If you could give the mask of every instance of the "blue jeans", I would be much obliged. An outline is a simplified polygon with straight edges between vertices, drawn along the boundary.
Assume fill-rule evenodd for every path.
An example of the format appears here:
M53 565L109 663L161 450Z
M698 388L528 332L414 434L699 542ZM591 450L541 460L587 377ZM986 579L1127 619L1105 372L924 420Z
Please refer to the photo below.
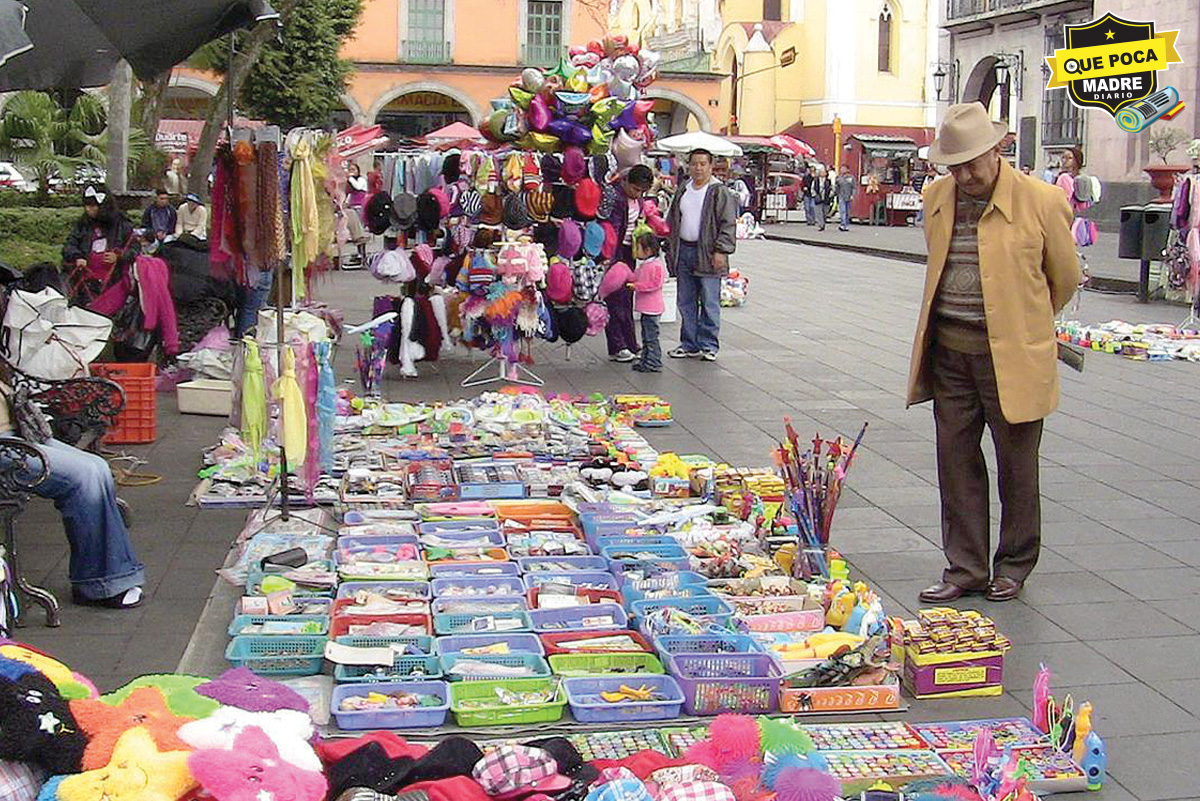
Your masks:
M840 218L840 227L846 229L850 227L851 215L850 209L851 201L849 200L839 200L838 202Z
M660 315L643 314L641 316L641 331L642 345L640 362L643 367L657 370L662 368L662 362L660 340Z
M680 242L677 263L677 305L680 317L680 344L687 352L708 351L718 353L719 344L721 275L698 275L694 273L698 256L697 246Z
M53 500L61 514L65 531L70 545L69 576L75 591L88 599L103 599L122 594L126 591L144 584L144 566L137 559L117 503L116 488L109 464L101 457L52 439L36 447L43 453L48 469L47 478L34 490L36 494Z
M258 312L266 300L272 287L273 279L273 271L264 271L260 275L257 283L244 288L241 308L239 309L237 325L234 334L234 339L240 339L248 330L256 325Z
M805 224L812 225L816 224L817 212L815 196L803 196L805 215Z

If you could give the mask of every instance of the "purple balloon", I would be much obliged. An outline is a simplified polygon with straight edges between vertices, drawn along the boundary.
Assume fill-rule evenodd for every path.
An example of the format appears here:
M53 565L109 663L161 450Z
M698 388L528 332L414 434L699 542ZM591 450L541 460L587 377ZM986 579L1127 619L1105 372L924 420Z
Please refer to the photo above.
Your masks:
M635 102L629 102L619 115L613 118L609 125L612 130L636 130L640 125L635 116Z
M565 140L572 124L568 119L557 117L550 120L545 127L545 132Z
M589 127L576 122L569 122L569 127L565 135L561 137L566 144L571 145L585 146L592 141L592 133Z
M545 131L551 120L551 113L545 98L541 95L535 95L532 99L527 114L527 119L530 130L541 132Z

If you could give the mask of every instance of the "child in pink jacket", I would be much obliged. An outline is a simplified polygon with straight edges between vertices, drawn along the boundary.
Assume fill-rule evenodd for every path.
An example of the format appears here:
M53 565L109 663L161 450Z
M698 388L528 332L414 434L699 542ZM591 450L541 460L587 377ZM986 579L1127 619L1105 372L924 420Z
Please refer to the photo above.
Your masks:
M634 274L634 281L626 285L634 291L634 312L641 315L641 331L642 347L639 361L633 364L632 369L639 372L661 372L662 368L659 326L660 317L664 313L663 288L667 273L666 269L659 255L659 246L656 236L644 232L636 238L634 244L634 254L637 264Z

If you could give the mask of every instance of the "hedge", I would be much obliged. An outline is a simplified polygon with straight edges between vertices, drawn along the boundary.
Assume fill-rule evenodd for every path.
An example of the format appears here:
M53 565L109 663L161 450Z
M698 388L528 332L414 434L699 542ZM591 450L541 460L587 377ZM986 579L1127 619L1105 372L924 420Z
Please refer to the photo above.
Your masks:
M32 192L23 192L18 190L6 188L0 188L0 208L25 207L70 208L81 209L79 192L75 191L60 193L51 193L45 196Z
M0 208L0 260L21 270L32 264L48 260L56 263L61 259L60 252L74 224L83 213L81 206L70 208ZM140 212L130 212L129 216L135 227L140 225Z

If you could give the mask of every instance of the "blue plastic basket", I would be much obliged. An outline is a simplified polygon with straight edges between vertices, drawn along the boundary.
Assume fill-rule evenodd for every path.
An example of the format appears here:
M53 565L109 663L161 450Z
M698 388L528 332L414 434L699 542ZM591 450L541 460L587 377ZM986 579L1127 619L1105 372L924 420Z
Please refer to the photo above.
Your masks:
M609 565L619 584L622 580L622 576L627 573L638 572L654 575L662 575L674 572L690 572L692 567L690 558L670 559L656 559L643 560L610 560Z
M487 631L475 628L476 622L484 616L472 614L457 614L443 613L434 616L434 627L435 633L441 636L447 635L488 633ZM529 613L519 611L498 613L490 617L503 620L516 620L519 626L499 632L504 634L531 631L532 626L530 620Z
M370 684L346 684L335 687L331 699L331 712L342 730L353 730L438 727L444 724L450 708L449 688L446 682L437 680L386 682ZM370 693L386 693L394 691L416 692L439 696L443 702L437 706L392 710L364 711L340 711L340 705L343 699L355 696L364 696Z
M358 590L366 590L378 593L384 593L390 588L395 588L417 596L412 600L427 601L431 598L430 583L423 581L351 581L339 583L336 599L351 598Z
M668 589L643 591L626 584L621 591L621 595L626 608L629 609L633 603L647 599L647 592L663 593L649 600L672 598L692 598L704 596L715 597L704 585L685 585Z
M439 659L436 655L417 656L413 655L401 655L395 657L391 667L358 665L336 665L334 673L335 680L340 683L374 683L410 680L442 679L442 671Z
M676 542L665 544L651 545L615 546L607 547L600 550L600 555L611 562L626 563L645 560L658 561L670 561L685 560L689 558L686 550ZM631 552L647 554L643 557L622 556Z
M406 510L391 510L384 512L380 510L367 511L353 510L346 511L343 516L343 525L362 525L374 522L383 523L399 523L415 522L417 518L416 512L405 509Z
M526 588L518 577L467 577L465 578L441 578L432 580L432 590L434 597L472 598L488 598L508 596L524 596Z
M653 639L653 644L660 657L666 662L668 656L678 654L707 653L760 653L764 650L752 636L730 632L695 635L661 635Z
M418 655L435 655L439 653L436 638L430 635L408 635L385 637L375 637L345 634L337 637L336 642L340 644L357 647L386 647L396 644L411 645L416 647L422 653Z
M479 634L455 635L438 637L436 641L436 649L439 654L459 653L469 649L480 648L499 643L507 644L511 652L545 655L544 646L540 638L533 633L491 634Z
M318 630L304 633L268 633L248 636L323 636L328 634L330 619L328 615L237 615L231 622L228 631L230 637L238 636L246 626L279 623L293 624L300 623L306 624L311 623L317 625Z
M623 572L617 577L621 588L631 587L635 589L644 591L648 589L663 589L686 586L707 586L708 577L701 573L693 571L681 571L665 570L654 571L655 575L644 578L633 578L629 572Z
M513 653L502 655L473 655L458 653L450 653L439 656L441 670L447 681L453 682L458 681L498 680L522 678L544 678L551 676L551 671L545 658L541 655L529 653ZM534 672L527 675L515 676L503 673L462 676L452 675L450 671L457 662L471 660L499 666L528 668Z
M673 537L665 535L646 535L642 536L624 535L604 535L596 538L594 547L602 553L605 548L641 548L641 546L679 546L678 541Z
M601 511L596 513L584 512L579 515L580 523L586 537L590 542L596 537L610 535L621 535L629 528L637 527L641 518L637 514L629 512Z
M473 518L468 519L429 521L419 523L418 530L419 535L434 535L450 539L472 539L484 535L499 534L499 528L497 520L492 518ZM501 540L498 544L502 544L502 535Z
M526 574L523 578L526 588L531 589L547 582L564 583L579 587L616 590L618 586L617 582L612 573L598 570L594 571L553 572L549 571Z
M581 723L606 723L644 721L673 719L679 716L684 699L682 689L671 676L639 674L635 677L626 676L566 678L564 682L568 701L575 720ZM628 701L616 703L605 702L599 693L618 691L622 685L635 686L648 686L665 696L667 700L651 701Z
M551 557L546 556L532 557L521 557L516 560L519 569L522 574L545 572L602 571L607 572L607 561L603 557L592 555L567 556Z
M541 609L529 611L529 617L536 633L545 633L599 629L620 629L628 626L628 618L625 612L619 605L612 603L603 603L556 609ZM596 618L608 618L607 622L596 622Z
M256 596L262 595L261 585L266 576L282 576L279 572L266 573L256 568L248 570L245 587L247 595ZM331 598L334 593L334 588L309 588L298 585L292 593L293 598L303 598L312 597ZM332 571L333 565L331 560L321 560Z
M245 667L257 674L267 676L305 676L318 674L322 671L327 636L277 636L243 635L232 638L226 650L226 660L236 667Z
M434 599L431 606L433 614L486 614L493 613L497 610L503 611L517 609L524 611L528 611L528 602L524 596L513 596L460 597L446 597Z
M692 597L673 597L635 601L631 605L631 615L639 620L659 609L669 608L681 611L693 616L705 617L720 624L726 621L735 613L733 609L727 602L716 596L709 594L703 594Z
M411 545L415 547L419 545L419 538L414 534L397 534L395 535L363 536L343 536L338 538L336 546L338 550L361 548L383 548L388 549L403 545Z
M441 563L430 565L430 573L433 578L492 577L518 576L520 572L517 563L510 561L506 562L457 562Z
M713 715L729 712L743 714L769 714L777 708L782 674L776 660L764 653L712 654L693 653L670 656L667 661L668 672L675 678L684 694L684 710L690 715Z

